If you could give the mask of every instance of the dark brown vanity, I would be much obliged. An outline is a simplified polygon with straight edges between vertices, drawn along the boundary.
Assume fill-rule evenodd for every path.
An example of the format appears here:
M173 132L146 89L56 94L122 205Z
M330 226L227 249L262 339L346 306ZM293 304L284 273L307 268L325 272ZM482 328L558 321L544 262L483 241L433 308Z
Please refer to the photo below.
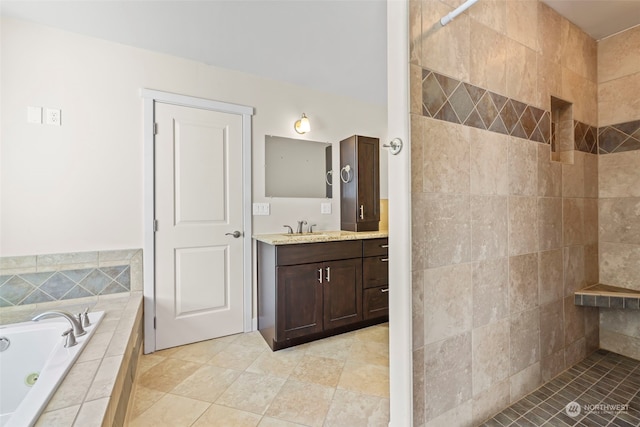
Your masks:
M384 232L357 233L351 232L328 232L318 236L310 235L308 239L299 239L300 243L287 241L286 236L278 235L273 240L268 236L258 236L258 328L270 347L275 350L387 321L388 315L388 240Z

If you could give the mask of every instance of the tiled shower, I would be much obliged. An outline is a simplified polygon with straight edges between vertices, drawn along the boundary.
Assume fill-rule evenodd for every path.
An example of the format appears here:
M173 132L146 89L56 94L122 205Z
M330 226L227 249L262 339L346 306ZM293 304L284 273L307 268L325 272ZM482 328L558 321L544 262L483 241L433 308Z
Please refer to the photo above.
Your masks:
M444 28L436 22L461 3L454 0L410 1L410 34L412 178L414 425L477 425L547 383L600 348L640 360L640 311L632 308L604 308L576 306L574 292L600 282L640 291L640 222L638 218L640 167L640 28L597 42L543 3L536 1L481 1ZM569 117L555 114L552 97L569 107ZM555 142L570 136L570 148ZM572 126L561 129L560 118Z

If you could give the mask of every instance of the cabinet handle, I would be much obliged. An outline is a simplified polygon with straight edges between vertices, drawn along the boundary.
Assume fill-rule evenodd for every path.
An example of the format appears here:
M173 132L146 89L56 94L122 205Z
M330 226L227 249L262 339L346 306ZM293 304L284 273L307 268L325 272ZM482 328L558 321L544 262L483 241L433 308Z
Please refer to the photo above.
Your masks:
M387 248L390 246L388 244L384 244L379 246L382 248Z
M323 283L323 274L322 269L321 267L318 271L319 274L318 279L319 283Z
M326 267L326 281L329 282L330 282L330 267Z
M387 258L381 258L380 261L383 262L388 262L389 259Z
M384 288L380 290L382 293L386 293L390 290L388 288Z
M360 219L364 219L364 206L362 205L360 205Z

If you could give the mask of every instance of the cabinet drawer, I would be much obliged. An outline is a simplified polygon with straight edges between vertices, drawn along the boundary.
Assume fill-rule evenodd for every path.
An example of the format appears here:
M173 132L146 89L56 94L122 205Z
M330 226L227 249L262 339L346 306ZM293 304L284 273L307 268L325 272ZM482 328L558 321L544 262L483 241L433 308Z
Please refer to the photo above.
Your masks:
M280 266L285 265L294 265L354 258L360 258L362 253L362 240L355 240L351 241L325 242L276 246L276 265Z
M363 292L363 312L365 320L389 315L388 314L388 287L386 286L366 289Z
M363 258L363 287L368 288L384 286L388 285L388 260L387 255L383 255L383 256Z
M366 257L374 256L387 255L388 253L388 238L381 238L379 239L369 239L363 240L363 256Z

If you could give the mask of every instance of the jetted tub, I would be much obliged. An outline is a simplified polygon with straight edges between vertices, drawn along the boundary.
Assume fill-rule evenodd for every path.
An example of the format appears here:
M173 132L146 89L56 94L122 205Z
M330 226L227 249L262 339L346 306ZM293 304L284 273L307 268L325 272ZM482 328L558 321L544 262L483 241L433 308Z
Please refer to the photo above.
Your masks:
M64 347L65 338L60 335L71 327L66 319L57 317L44 320L12 324L0 326L0 349L9 344L5 351L0 351L0 427L17 427L32 426L36 421L59 385L97 328L104 315L102 311L89 314L91 326L85 328L88 333L76 338L78 344L68 348Z

